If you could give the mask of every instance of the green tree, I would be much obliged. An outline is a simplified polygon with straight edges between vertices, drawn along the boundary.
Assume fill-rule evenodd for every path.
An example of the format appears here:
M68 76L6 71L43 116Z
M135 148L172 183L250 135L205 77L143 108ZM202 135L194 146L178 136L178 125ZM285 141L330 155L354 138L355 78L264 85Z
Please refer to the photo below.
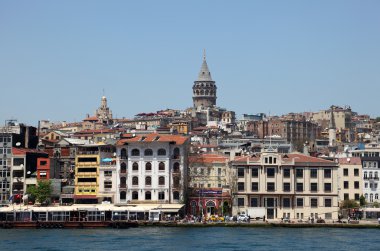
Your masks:
M358 202L354 201L356 200L344 200L341 205L341 209L348 209L360 207L359 206Z
M32 198L34 198L40 203L46 203L48 204L52 191L51 181L41 181L43 180L39 181L38 182L37 186L34 186L28 187L27 192L27 194L30 194Z
M365 206L366 204L366 200L364 196L362 194L360 197L360 206Z
M379 202L374 202L373 205L374 208L379 208L380 206Z

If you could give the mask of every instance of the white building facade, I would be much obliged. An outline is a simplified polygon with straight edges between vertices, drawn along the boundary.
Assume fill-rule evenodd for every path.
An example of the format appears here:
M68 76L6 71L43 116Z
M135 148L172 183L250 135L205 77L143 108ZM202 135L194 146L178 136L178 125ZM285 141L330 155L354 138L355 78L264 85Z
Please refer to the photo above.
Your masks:
M188 150L190 141L188 137L172 135L148 134L146 135L135 135L128 138L122 139L117 143L117 187L116 204L139 204L143 203L158 204L184 203L187 189Z

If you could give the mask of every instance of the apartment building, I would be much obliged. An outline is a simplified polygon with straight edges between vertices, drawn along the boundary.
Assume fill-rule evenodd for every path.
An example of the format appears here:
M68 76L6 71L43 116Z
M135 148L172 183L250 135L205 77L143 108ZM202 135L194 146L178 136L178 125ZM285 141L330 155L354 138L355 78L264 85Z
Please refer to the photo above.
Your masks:
M349 200L353 200L360 201L360 197L363 193L363 185L362 164L360 158L356 157L350 158L338 158L339 165L338 174L339 186L338 191L339 189L339 201Z
M338 165L334 162L301 154L278 154L273 148L254 156L246 156L235 159L232 164L236 177L236 184L233 193L233 215L254 208L260 208L265 210L265 215L267 219L278 219L286 217L290 219L306 220L310 217L314 218L331 219L338 219Z
M117 189L116 204L134 204L149 203L153 204L184 203L186 199L186 195L188 180L188 154L190 141L188 137L176 135L154 134L146 134L144 135L130 135L129 137L119 140L117 144Z

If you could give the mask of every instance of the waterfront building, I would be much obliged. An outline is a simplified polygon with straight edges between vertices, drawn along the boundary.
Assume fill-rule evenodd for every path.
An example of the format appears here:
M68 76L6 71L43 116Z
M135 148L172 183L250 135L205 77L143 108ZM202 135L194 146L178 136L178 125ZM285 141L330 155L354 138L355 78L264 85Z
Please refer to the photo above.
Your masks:
M2 128L4 129L0 131L0 204L7 204L11 193L11 172L12 152L12 137L10 133L5 129L7 128Z
M114 194L116 190L116 173L115 175L116 170L114 154L115 152L114 146L110 145L91 145L79 146L77 152L75 159L75 195L74 193L75 202L81 204L95 204L104 201L114 202Z
M234 196L233 203L233 214L237 214L243 212L249 212L252 208L256 209L260 208L265 210L265 215L267 219L278 219L286 217L290 219L301 220L306 220L309 218L338 219L338 213L339 209L338 200L338 165L334 162L297 153L289 154L278 154L275 149L269 148L260 154L251 156L244 156L236 159L232 162L232 166L235 173L235 184L232 192Z
M365 149L361 150L352 150L352 157L360 157L361 159L363 170L363 182L364 184L363 189L363 193L367 202L371 205L375 202L380 202L379 198L380 190L379 180L380 174L380 144L376 143L365 144Z
M12 155L11 178L11 185L10 183L11 190L11 194L18 197L22 198L26 191L29 186L35 186L37 183L37 167L39 158L48 158L48 154L44 152L33 149L17 148L13 147L12 150Z
M217 154L202 154L198 155L193 155L189 157L189 189L188 212L194 215L208 215L206 216L217 214L228 213L231 203L230 189L231 179L231 170L229 164L229 158L225 156Z
M338 173L339 189L338 187L339 193L339 198L340 202L347 200L354 200L358 202L360 201L360 197L363 193L363 184L362 165L361 161L359 157L353 157L349 158L338 158L339 166Z
M174 135L159 134L151 133L153 134L138 135L134 134L122 139L117 142L117 194L115 204L131 204L151 203L155 204L184 203L186 200L186 195L188 184L188 154L190 141L189 137Z

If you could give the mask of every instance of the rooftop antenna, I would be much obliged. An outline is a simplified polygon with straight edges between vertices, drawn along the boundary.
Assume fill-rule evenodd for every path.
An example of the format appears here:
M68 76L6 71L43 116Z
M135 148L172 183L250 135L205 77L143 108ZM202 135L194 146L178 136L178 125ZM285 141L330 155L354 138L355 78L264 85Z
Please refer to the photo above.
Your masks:
M104 97L105 95L105 89L104 88L102 89L103 95Z
M206 51L207 50L203 49L203 60L206 61Z

